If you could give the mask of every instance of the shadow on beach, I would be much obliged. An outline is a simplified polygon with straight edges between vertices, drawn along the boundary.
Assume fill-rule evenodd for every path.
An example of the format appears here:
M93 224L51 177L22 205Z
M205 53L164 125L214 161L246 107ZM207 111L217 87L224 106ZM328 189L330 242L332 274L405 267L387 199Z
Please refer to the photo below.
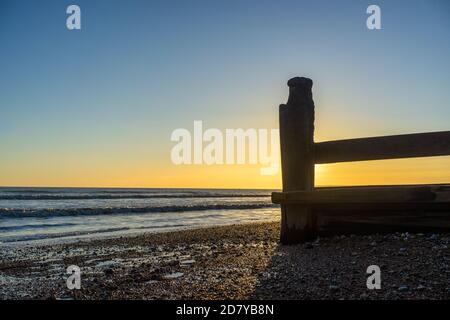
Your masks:
M450 295L450 249L450 237L448 233L436 233L436 224L431 223L427 226L420 219L406 224L404 217L412 213L392 213L390 220L393 224L385 224L387 217L379 218L371 212L356 219L353 217L334 219L332 215L327 218L327 227L320 230L323 236L312 242L289 246L278 244L266 268L259 276L254 290L248 298L253 299L430 299L448 299ZM367 268L372 265L380 266L382 283L381 290L368 290L367 279L372 273L367 273ZM448 224L437 230L448 232ZM423 216L428 221L432 220L428 214ZM436 213L438 220L442 221L440 213ZM375 235L372 230L381 231ZM359 234L352 234L356 229ZM337 232L342 235L333 236ZM411 233L405 230L417 232Z

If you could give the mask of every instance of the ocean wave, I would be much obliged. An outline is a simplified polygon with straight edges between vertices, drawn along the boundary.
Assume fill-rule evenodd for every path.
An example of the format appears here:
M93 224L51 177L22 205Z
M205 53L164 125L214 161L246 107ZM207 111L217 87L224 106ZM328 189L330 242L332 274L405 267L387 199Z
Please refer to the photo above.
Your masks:
M95 200L112 199L154 199L177 198L266 198L270 197L270 194L199 194L191 193L189 194L82 194L78 195L62 194L22 194L0 195L0 200L87 200L91 199Z
M52 224L28 224L22 225L4 226L0 226L0 231L15 231L23 229L33 229L50 228L59 227L76 226L76 224L70 223L56 223Z
M0 218L40 217L69 216L107 215L116 214L139 213L153 213L176 212L204 211L209 210L234 210L257 209L263 208L278 207L278 205L267 203L259 203L257 204L217 204L195 205L152 206L140 207L114 207L92 208L76 208L56 209L52 208L40 209L20 209L0 208Z
M28 241L50 239L87 236L96 235L106 233L110 233L123 231L136 230L147 230L170 229L186 227L186 225L182 224L167 224L169 225L153 226L148 226L132 228L126 227L105 228L101 229L85 231L80 231L57 233L40 233L29 235L24 235L12 236L4 238L0 238L0 244L3 243L21 242Z

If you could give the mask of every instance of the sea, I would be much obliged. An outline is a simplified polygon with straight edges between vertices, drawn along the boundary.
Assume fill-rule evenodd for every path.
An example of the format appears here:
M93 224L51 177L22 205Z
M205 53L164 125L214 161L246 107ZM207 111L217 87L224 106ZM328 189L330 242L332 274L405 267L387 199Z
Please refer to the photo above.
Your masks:
M102 237L111 237L150 232L173 231L173 230L244 223L276 221L280 219L280 207L271 203L270 193L275 190L207 189L173 189L79 188L11 188L1 187L0 192L0 245L48 241L69 241Z

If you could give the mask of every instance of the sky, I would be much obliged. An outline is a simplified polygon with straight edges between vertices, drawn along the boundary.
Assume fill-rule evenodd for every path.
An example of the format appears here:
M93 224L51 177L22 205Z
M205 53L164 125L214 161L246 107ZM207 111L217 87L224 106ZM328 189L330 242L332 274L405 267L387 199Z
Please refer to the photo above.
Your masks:
M0 186L259 188L281 188L281 175L262 176L259 165L175 165L170 157L174 142L169 139L176 128L193 129L194 120L202 120L205 128L251 128L278 129L278 106L287 100L287 79L296 76L306 76L314 80L313 92L316 108L315 141L408 133L450 130L450 4L447 0L415 1L382 1L220 0L168 1L44 0L40 1L0 0ZM425 158L358 162L316 166L316 185L345 185L423 183L442 183L450 181L450 157ZM370 30L366 27L367 7L376 3L381 9L381 30ZM81 30L68 30L66 9L71 3L81 7Z

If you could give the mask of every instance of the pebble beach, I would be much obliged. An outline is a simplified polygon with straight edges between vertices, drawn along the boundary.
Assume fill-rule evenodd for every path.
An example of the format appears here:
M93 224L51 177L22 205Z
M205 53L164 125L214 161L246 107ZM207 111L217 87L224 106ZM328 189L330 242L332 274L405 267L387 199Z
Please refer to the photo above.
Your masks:
M358 236L352 235L320 238L313 242L290 246L284 246L279 243L279 222L267 223L253 223L148 234L56 244L2 246L0 264L0 299L202 299L446 299L450 299L450 233L417 234L401 233ZM81 271L81 290L68 290L66 282L68 275L65 271L69 265L77 265ZM381 272L381 290L369 290L366 285L369 265L379 265Z

